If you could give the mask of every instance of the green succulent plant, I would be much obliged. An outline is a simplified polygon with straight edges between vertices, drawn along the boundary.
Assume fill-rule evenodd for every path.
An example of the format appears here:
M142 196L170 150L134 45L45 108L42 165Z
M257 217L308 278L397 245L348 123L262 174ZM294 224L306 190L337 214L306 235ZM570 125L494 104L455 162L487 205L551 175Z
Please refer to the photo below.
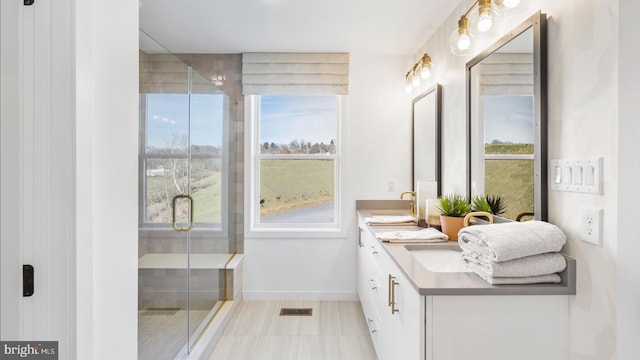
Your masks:
M498 195L486 195L485 197L488 204L491 210L491 213L495 215L499 215L503 214L506 210L507 206L505 202L503 197Z
M480 195L476 195L472 197L472 199L471 206L473 211L479 211L488 212L492 214L494 214L488 201L486 197Z
M467 215L471 210L471 206L463 196L458 194L451 194L445 196L438 199L437 207L443 216L458 217L463 217Z
M506 210L506 204L501 196L493 195L488 195L484 196L480 195L477 195L472 198L471 206L473 211L481 211L488 212L494 215L498 215L503 214Z

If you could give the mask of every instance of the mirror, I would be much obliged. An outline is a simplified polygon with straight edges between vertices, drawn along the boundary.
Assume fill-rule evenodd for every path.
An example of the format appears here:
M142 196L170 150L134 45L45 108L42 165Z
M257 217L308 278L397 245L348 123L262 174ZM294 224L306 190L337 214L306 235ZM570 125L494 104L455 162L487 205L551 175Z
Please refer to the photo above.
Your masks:
M534 219L547 220L547 126L546 111L547 107L546 74L546 15L538 12L473 59L467 63L467 179L467 194L469 198L476 195L499 198L504 206L504 212L498 215L504 218L520 221Z
M412 103L413 134L412 138L413 146L413 190L416 194L417 211L419 219L425 219L425 200L438 198L441 194L441 167L440 163L441 145L441 84L436 84L435 86L416 97Z

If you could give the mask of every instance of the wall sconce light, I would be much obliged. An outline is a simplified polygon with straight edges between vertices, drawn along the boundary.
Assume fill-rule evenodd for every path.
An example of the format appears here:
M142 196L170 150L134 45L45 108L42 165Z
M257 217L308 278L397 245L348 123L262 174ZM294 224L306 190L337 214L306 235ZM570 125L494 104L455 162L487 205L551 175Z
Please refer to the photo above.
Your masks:
M523 1L519 0L477 0L471 6L460 18L457 29L454 30L450 37L449 43L451 52L455 55L460 56L464 56L470 54L473 49L473 39L486 37L493 34L495 19L497 17L504 17L513 15L523 10L525 6L520 6ZM471 11L477 7L477 11L473 12Z
M405 77L405 89L407 93L411 93L414 89L419 87L422 80L426 80L430 77L431 67L431 58L426 52L421 59L417 62L414 65L407 73Z

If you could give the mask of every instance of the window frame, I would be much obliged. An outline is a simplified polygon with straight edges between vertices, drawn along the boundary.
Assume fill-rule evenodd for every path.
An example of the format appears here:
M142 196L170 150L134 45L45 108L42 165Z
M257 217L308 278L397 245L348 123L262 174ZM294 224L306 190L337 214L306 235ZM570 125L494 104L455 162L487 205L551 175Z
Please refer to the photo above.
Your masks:
M343 212L342 179L344 157L342 137L347 99L345 95L335 95L337 103L336 138L334 143L336 148L335 154L261 154L260 129L261 120L260 95L245 95L245 109L247 116L245 151L249 155L245 166L246 174L245 191L249 195L245 197L245 208L249 215L245 227L246 237L303 237L307 238L328 237L343 237L345 231L343 227L344 222L342 218ZM334 161L334 221L330 223L260 223L260 164L262 159L266 160L275 159L308 160L318 159ZM304 96L314 94L291 94Z
M175 159L188 161L202 159L219 159L209 157L206 155L192 153L190 147L187 148L187 152L175 154L149 154L147 151L147 126L148 118L147 97L156 93L141 93L139 96L139 125L142 131L139 131L139 148L138 165L139 187L138 195L139 199L138 220L138 226L139 230L150 231L169 231L174 232L171 222L152 222L146 221L147 201L147 161L157 159ZM221 94L223 98L222 144L220 160L222 165L221 170L222 174L221 179L221 203L220 205L223 210L228 208L229 198L225 190L228 186L229 158L230 147L229 134L229 117L227 104L228 100L226 94ZM228 215L225 211L221 211L221 216L220 223L206 222L193 222L194 228L191 232L208 231L206 232L214 231L216 237L221 237L223 238L227 236L227 229ZM189 193L191 193L191 186L189 186ZM182 94L175 93L178 95L186 95ZM191 171L188 176L191 177ZM192 94L188 94L189 98Z

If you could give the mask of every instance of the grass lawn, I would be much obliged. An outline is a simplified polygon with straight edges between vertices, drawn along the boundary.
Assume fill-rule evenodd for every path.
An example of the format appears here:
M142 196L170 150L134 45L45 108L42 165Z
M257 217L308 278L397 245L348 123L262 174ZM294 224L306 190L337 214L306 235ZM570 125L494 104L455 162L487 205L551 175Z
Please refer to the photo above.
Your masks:
M332 200L334 195L334 160L261 160L261 175L260 198L263 202L261 210L262 214L272 213L280 210L322 203Z
M502 216L512 219L515 219L518 214L524 212L533 212L534 206L534 186L533 182L534 174L534 160L485 160L485 194L492 195L498 195L503 197L507 206L506 211ZM489 144L484 147L487 154L533 154L533 144Z

